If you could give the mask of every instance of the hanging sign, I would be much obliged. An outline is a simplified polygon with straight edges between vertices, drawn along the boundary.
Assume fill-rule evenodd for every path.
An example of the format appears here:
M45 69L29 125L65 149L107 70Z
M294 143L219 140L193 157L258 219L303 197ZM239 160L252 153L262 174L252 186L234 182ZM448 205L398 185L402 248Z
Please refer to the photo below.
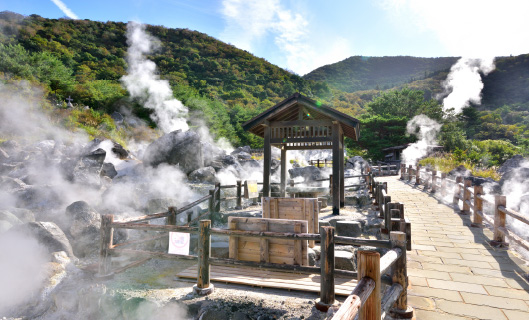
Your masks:
M189 255L190 233L169 232L169 244L168 253L170 254L174 254Z

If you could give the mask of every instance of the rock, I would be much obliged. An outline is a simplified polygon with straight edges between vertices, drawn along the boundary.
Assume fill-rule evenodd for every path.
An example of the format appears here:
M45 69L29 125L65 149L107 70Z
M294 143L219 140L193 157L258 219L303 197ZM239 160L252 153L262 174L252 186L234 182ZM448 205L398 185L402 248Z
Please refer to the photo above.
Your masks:
M355 271L356 269L356 265L354 261L354 259L355 255L349 251L335 250L335 268L337 269Z
M178 165L184 173L188 174L194 170L203 167L204 162L201 150L201 143L199 135L192 131L183 132L180 130L176 130L161 137L149 145L146 149L143 160L145 165L156 166L162 163L167 163L173 165Z
M12 226L16 225L20 225L24 223L20 220L20 219L10 212L6 210L0 210L0 220L9 222Z
M307 248L308 260L309 266L315 266L317 258L315 251L311 248Z
M98 244L97 246L100 231L101 219L101 215L92 208L84 201L78 201L73 203L66 208L65 214L72 222L68 230L72 238L72 245L74 254L78 256L83 257L93 252L98 250Z
M231 319L234 320L250 320L249 316L242 312L238 311L234 312Z
M260 162L254 159L249 159L251 160L239 160L240 165L247 171L253 171L253 170L261 167Z
M314 166L308 166L306 167L301 167L290 169L288 171L290 175L290 178L293 179L300 177L304 178L304 182L309 182L321 179L325 178L324 177L321 172L320 169Z
M100 179L101 171L106 155L106 151L100 148L82 157L79 161L75 167L73 171L73 178L76 183L84 184L88 186L99 187L101 182Z
M113 146L111 149L112 153L114 153L118 158L123 160L129 157L129 152L121 145L119 143L113 142Z
M211 308L212 309L208 309L200 316L199 320L223 320L228 319L230 318L228 313L224 310L220 310Z
M362 234L362 227L360 222L356 221L336 221L336 233L338 236L355 237L360 237Z
M360 172L364 172L365 169L368 165L367 161L365 161L362 157L358 156L353 156L347 160L345 165L345 169L353 169L356 171Z
M151 214L159 213L168 211L168 208L172 206L176 206L177 204L176 200L171 198L154 198L148 200L147 205L148 213Z
M523 157L522 155L516 155L511 158L507 160L502 164L498 170L498 174L503 175L508 172L516 168L519 168L524 161L526 161Z
M7 221L3 220L0 220L0 235L9 230L13 227L13 225Z
M11 193L17 197L17 202L15 206L33 210L38 210L55 208L59 207L62 203L62 198L51 186L47 185L27 185Z
M103 163L103 166L102 164L100 175L103 176L110 177L108 178L113 179L118 174L113 164L111 163Z
M240 153L246 153L251 154L251 150L250 146L242 146L237 148L229 154L234 155L236 155Z
M470 170L466 169L463 164L451 170L448 174L448 176L452 176L456 177L461 176L469 176L470 174Z
M330 222L325 220L319 220L319 222L318 223L320 227L323 226L331 226Z
M9 157L8 153L1 148L0 149L0 163L8 162L10 157Z
M0 176L0 186L2 190L8 191L10 192L22 189L26 187L27 185L21 180L17 178L13 178L5 176Z
M30 237L34 238L47 249L50 254L59 251L64 251L71 258L75 258L71 245L65 234L55 223L38 221L39 222L29 222L25 224L17 226L11 229L10 232L20 232Z
M239 161L243 160L244 161L252 160L252 157L250 153L242 152L240 152L235 155Z
M202 152L204 164L204 166L211 166L211 164L217 157L221 157L226 155L226 152L217 146L213 144L207 142L203 142L202 145Z
M529 179L529 168L522 167L518 167L506 172L501 178L499 182L500 186L503 188L506 182L514 182L520 184L524 184L527 179Z
M278 160L274 158L272 158L271 161L271 173L272 175L276 173L280 168L281 163L280 160Z
M217 182L217 180L215 176L216 172L214 168L210 166L206 167L205 167L197 169L193 171L189 174L189 180L193 181L202 182L206 182L213 183Z
M24 223L28 222L32 222L35 221L35 217L33 212L31 210L20 208L15 208L11 208L6 209L14 215Z
M122 114L116 111L115 111L110 115L113 120L114 120L115 124L122 124L124 120L124 118Z

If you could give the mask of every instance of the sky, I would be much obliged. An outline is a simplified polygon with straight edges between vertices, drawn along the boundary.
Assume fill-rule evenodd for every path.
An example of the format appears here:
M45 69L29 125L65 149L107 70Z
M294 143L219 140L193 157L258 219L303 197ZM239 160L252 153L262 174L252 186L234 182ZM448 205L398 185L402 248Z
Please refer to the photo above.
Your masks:
M340 61L353 55L374 56L386 56L407 55L420 57L463 56L474 58L513 55L529 53L529 1L523 0L315 0L102 0L0 0L0 11L8 10L26 15L37 14L46 18L59 18L67 16L74 19L87 19L99 21L134 21L173 28L186 28L199 31L248 51L255 55L298 74L303 75L321 66Z

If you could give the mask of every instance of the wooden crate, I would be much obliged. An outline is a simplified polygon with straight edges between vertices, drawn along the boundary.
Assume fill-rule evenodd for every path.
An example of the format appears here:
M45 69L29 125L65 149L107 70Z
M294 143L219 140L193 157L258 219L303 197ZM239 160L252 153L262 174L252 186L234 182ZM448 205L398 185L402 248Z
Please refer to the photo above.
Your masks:
M303 220L308 221L308 233L319 233L319 228L318 224L319 220L319 215L318 198L276 198L264 197L262 201L263 207L263 218L278 219ZM314 247L316 241L309 241L309 247Z
M230 236L229 243L229 258L245 261L264 262L283 264L287 264L308 265L307 240L268 239L253 237L242 237ZM307 233L307 222L299 220L267 219L257 218L228 217L228 225L230 230L255 231L266 231L288 233Z

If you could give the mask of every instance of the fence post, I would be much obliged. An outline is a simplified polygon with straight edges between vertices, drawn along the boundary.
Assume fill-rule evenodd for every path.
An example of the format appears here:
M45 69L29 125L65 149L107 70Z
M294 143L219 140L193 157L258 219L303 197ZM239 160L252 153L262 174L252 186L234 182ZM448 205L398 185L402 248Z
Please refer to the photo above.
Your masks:
M105 277L110 276L113 274L111 270L112 268L111 264L112 264L110 252L109 250L113 247L113 229L111 226L114 220L114 215L110 214L106 214L101 216L100 238L100 251L99 264L98 277Z
M215 183L215 212L220 212L221 204L221 192L220 183Z
M213 213L215 209L215 190L213 189L214 190L209 190L209 194L211 197L209 199L208 204L208 208L209 214L213 214Z
M446 195L446 180L447 174L444 172L442 172L441 175L441 196L444 198Z
M413 310L407 303L407 292L408 282L407 271L406 248L407 247L406 240L406 234L402 232L390 232L390 239L393 242L394 246L401 249L401 255L392 267L392 277L393 283L399 283L403 289L401 294L395 303L395 307L390 312L394 314L401 318L411 319L413 316Z
M335 284L334 280L335 258L334 248L335 246L334 239L335 229L330 226L322 226L320 229L321 244L320 265L321 272L320 281L320 300L316 303L316 307L318 310L326 312L335 302Z
M177 224L176 217L176 208L172 206L168 208L167 225L175 225Z
M437 170L433 170L431 171L432 175L432 180L431 193L436 193L437 189Z
M483 228L482 219L482 218L478 213L479 211L482 215L483 213L483 201L478 197L482 195L483 195L483 186L479 186L475 185L474 188L474 207L473 222L471 223L471 227L478 228Z
M453 204L454 206L458 206L459 204L459 200L461 189L460 183L462 182L462 176L458 176L457 178L456 176L456 184L454 190L453 200Z
M193 293L200 295L207 295L213 292L214 288L213 284L210 283L210 267L209 260L211 249L210 244L210 240L211 220L200 220L199 225L199 232L200 230L198 245L198 269L197 284L193 286Z
M470 188L472 185L472 181L469 179L464 179L463 200L463 207L461 211L460 210L460 214L466 214L464 215L470 214L470 206L466 201L468 200L470 203L471 195Z
M236 205L235 209L237 210L241 210L242 208L242 182L241 180L237 180L236 184L237 186L236 197L237 197L236 201Z
M416 181L415 183L416 185L420 185L420 173L421 165L417 165L416 168Z
M381 169L382 170L380 163L378 165L378 176L383 176L382 173Z
M381 212L382 216L383 217L385 221L384 220L385 229L389 232L391 228L391 217L389 208L389 204L391 201L391 196L385 196L384 199L383 208Z
M495 208L494 225L494 229L493 240L490 242L492 246L499 247L508 247L509 245L505 241L505 235L498 228L505 228L506 214L498 209L501 206L506 207L506 196L500 195L495 195Z
M401 163L400 167L401 171L401 175L400 179L403 180L404 180L405 173L406 169L405 164L403 164Z
M364 303L360 309L359 315L359 319L377 320L381 319L381 286L380 263L380 254L374 250L366 251L357 251L358 270L357 275L358 273L357 280L359 281L364 277L369 277L375 281L375 287L369 297Z
M412 174L413 168L412 170L412 165L410 164L408 168L408 182L412 181L411 180Z
M331 173L329 176L329 189L331 200L333 196L333 176Z

